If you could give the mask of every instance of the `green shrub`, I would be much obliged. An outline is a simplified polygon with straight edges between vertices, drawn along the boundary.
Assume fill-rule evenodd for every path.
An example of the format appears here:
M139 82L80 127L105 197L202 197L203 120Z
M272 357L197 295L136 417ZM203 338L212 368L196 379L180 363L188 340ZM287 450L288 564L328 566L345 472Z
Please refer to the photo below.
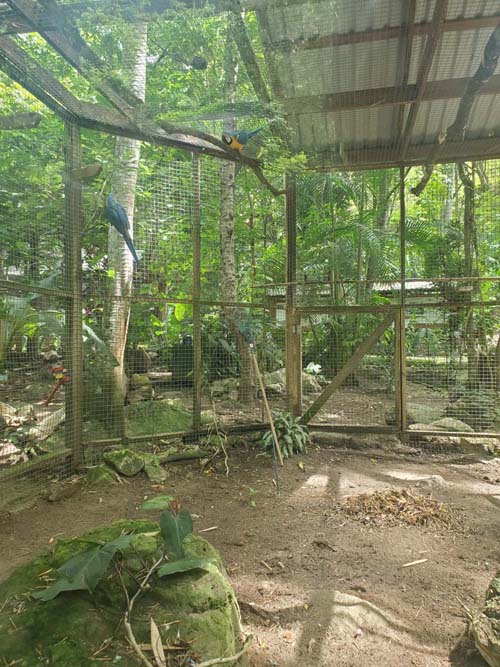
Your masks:
M304 425L300 423L300 417L295 418L290 413L282 412L273 412L273 416L276 433L283 457L288 458L294 454L298 454L304 452L309 441L309 429ZM270 430L264 434L263 440L266 450L272 451L273 443L273 438L272 431Z

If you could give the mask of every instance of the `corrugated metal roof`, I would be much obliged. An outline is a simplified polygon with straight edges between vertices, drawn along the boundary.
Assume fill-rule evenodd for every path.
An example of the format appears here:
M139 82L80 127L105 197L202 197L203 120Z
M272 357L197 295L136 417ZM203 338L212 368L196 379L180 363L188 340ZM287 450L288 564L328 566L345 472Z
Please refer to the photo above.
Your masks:
M410 107L416 101L418 78L436 6L435 0L416 0L410 60L405 68L404 57L407 41L408 0L278 0L274 2L250 0L256 9L266 47L266 57L274 96L282 105L289 118L295 149L305 150L318 165L329 166L360 167L420 163L433 153L439 134L448 128L454 120L466 80L474 75L482 59L485 46L500 17L500 3L490 0L450 0L442 23L427 80L431 84L418 107L415 123L409 133L409 146L405 154L400 150ZM475 103L464 145L448 145L436 159L451 159L455 152L465 158L471 140L499 135L498 148L489 148L489 156L500 156L500 107L497 103L500 92L500 77L492 81L488 94L482 94ZM482 147L476 141L470 149L476 159ZM384 91L373 102L371 96L378 91Z

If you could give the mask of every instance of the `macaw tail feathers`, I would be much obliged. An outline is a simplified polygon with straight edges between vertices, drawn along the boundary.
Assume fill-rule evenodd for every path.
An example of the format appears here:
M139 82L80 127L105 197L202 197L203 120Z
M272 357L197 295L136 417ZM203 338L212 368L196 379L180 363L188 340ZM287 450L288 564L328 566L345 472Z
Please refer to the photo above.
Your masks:
M256 129L252 131L248 132L248 137L251 138L266 128L263 126L261 127Z
M123 237L128 248L133 257L134 260L137 266L140 262L139 258L138 256L134 245L132 240L128 234L126 236L124 233Z

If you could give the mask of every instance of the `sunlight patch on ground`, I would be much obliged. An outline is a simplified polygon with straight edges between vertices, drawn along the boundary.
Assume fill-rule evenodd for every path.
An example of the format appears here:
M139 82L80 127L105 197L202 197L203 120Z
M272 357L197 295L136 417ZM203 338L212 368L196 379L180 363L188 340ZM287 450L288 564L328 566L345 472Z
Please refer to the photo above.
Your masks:
M378 480L370 476L361 474L354 471L347 471L349 472L342 473L338 481L338 491L340 497L345 497L367 493L396 487L392 485L390 483Z
M292 493L291 497L298 500L302 498L314 496L314 497L323 496L327 494L330 483L330 476L328 473L328 468L323 469L325 470L309 475L303 484Z

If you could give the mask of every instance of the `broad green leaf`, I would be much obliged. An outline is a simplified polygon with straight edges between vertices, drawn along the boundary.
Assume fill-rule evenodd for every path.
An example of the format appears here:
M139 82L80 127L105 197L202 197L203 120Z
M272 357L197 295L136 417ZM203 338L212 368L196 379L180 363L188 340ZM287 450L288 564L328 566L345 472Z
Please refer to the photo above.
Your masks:
M184 318L186 312L186 308L185 304L181 303L176 303L174 311L174 315L177 320L178 321L182 321Z
M192 533L193 526L191 516L187 510L183 509L177 514L170 512L162 512L160 519L160 530L167 552L168 557L172 560L181 560L184 556L184 550L182 544L186 536Z
M166 563L158 569L158 576L163 577L198 569L208 570L209 566L213 564L213 560L208 559L193 558L195 559L183 559Z
M33 593L34 598L46 601L54 598L63 591L86 590L92 593L105 574L115 553L126 548L132 541L135 535L124 535L111 542L77 554L61 566L57 572L63 576L43 591Z
M140 507L140 509L149 511L152 510L161 510L163 511L169 509L170 503L174 500L174 496L164 495L158 495L153 497L146 500Z

